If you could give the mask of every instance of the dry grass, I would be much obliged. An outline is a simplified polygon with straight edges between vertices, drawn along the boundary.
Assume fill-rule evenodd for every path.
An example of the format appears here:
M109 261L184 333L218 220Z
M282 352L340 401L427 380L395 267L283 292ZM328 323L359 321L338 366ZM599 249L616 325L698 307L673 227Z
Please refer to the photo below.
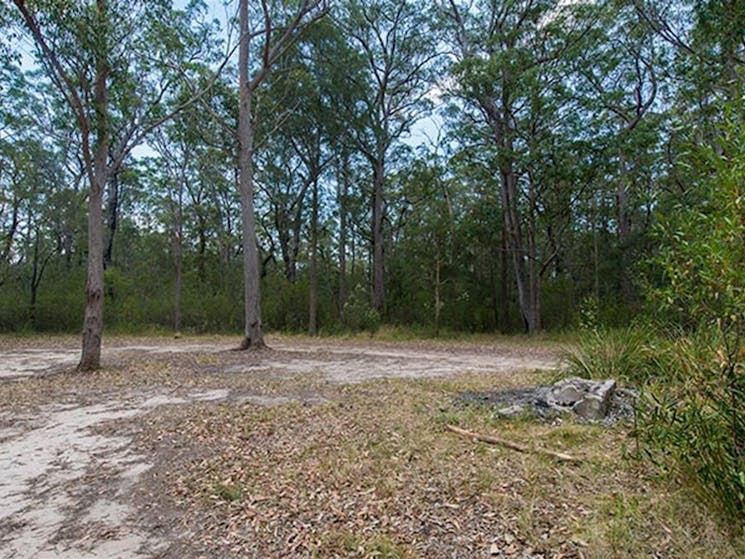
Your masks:
M741 557L742 550L683 491L651 478L636 462L625 460L626 430L568 423L548 425L527 420L497 421L484 408L454 406L452 397L459 391L494 388L494 379L481 376L445 381L385 381L337 388L325 394L333 401L319 406L288 405L269 409L249 404L238 406L195 406L187 413L180 407L156 426L159 431L179 435L209 447L208 453L168 471L165 479L172 497L188 513L185 527L193 541L202 541L207 556L236 557L588 557ZM523 443L569 452L585 458L580 465L561 464L540 456L473 443L443 430L449 422ZM515 377L515 384L531 383L529 375Z
M145 456L155 464L139 484L136 503L145 527L156 526L172 544L159 558L301 558L366 557L393 558L604 558L615 557L736 558L745 556L745 543L733 540L684 489L654 478L640 463L623 457L633 443L625 427L608 428L567 422L548 424L529 419L496 420L487 408L454 403L458 393L522 387L543 383L552 373L472 374L437 380L384 380L352 385L330 383L319 374L284 376L270 370L247 374L224 374L225 366L263 358L229 351L210 355L196 352L144 358L133 356L85 378L70 372L0 384L0 398L6 412L19 407L30 410L50 403L95 401L102 396L152 391L180 394L196 389L228 388L232 394L228 401L159 407L136 419L113 422L106 429L135 434L132 452ZM581 464L569 464L467 440L444 429L451 422L467 429L582 457ZM247 395L256 398L290 397L298 401L269 407L240 400ZM532 351L521 343L517 351Z

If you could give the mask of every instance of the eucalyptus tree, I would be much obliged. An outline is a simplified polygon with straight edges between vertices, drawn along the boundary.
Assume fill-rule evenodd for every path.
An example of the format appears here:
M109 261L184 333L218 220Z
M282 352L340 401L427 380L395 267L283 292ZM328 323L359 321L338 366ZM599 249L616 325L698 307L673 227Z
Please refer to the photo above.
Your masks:
M464 109L471 111L472 117L482 123L495 148L507 249L510 253L519 306L525 328L530 333L541 329L541 276L554 256L540 254L537 242L538 217L544 207L542 200L546 196L538 190L552 185L536 182L536 173L544 163L538 156L536 140L555 142L559 131L566 128L564 118L574 110L568 105L563 105L566 74L565 58L577 50L588 28L594 21L592 6L564 4L556 0L513 2L460 2L449 0L442 7L455 62L456 94L465 101Z
M234 229L236 207L234 129L227 124L230 119L235 120L236 114L233 91L226 76L221 76L197 105L187 107L171 120L152 134L147 144L159 155L149 166L151 179L159 187L153 189L151 201L159 211L163 228L168 231L172 239L174 271L174 330L180 330L182 322L182 303L189 247L196 248L195 258L197 275L194 281L204 288L208 282L206 269L209 250L219 255L218 264L224 266L230 261L236 251ZM173 102L177 104L193 95L193 84L183 87L179 95ZM208 79L206 68L202 79Z
M0 97L3 101L0 107L0 286L7 280L14 287L28 292L28 306L21 311L16 309L18 315L36 328L36 305L38 293L47 266L56 255L64 255L67 263L71 257L75 215L71 215L69 206L77 201L75 194L75 176L66 170L67 152L62 146L66 138L44 132L56 116L43 97L44 85L29 72L22 72L20 61L3 55L0 68Z
M21 208L24 198L28 197L23 191L22 184L24 161L29 161L30 153L25 153L21 143L30 136L24 130L32 130L24 109L32 98L29 93L28 85L22 72L11 60L9 56L3 56L0 68L0 94L4 102L0 106L0 284L4 283L12 258L15 243L21 224ZM31 142L24 142L32 146L36 145L35 137Z
M100 367L101 342L103 329L103 265L104 247L102 202L107 185L131 151L145 139L150 132L179 112L184 106L176 106L164 112L164 102L188 70L185 63L199 48L207 28L194 28L192 19L171 8L170 1L127 2L112 0L69 2L52 1L38 4L14 0L20 24L36 47L37 58L76 122L80 139L82 159L88 184L88 271L81 360L77 368L83 372ZM120 129L117 125L120 121L128 123ZM117 116L125 113L129 116L120 120Z
M694 78L707 93L715 92L731 98L742 94L745 75L745 4L740 0L627 0L619 4L633 6L639 16L662 40L675 49L686 62L675 69L681 77Z
M446 287L451 280L450 275L454 274L456 233L456 204L453 189L457 184L452 175L448 175L436 145L431 153L423 153L406 168L399 179L403 182L402 193L407 206L406 217L402 220L395 258L401 274L399 291L407 290L421 295L412 297L427 310L437 336L440 332L443 310L450 302L446 294ZM418 309L408 309L408 312L416 313Z
M617 275L625 303L631 303L634 298L630 271L633 252L648 224L643 209L651 201L655 161L660 159L662 112L667 109L660 100L667 89L664 77L666 71L663 47L635 8L620 2L608 2L598 11L599 23L573 62L576 73L575 90L589 114L586 135L593 134L598 152L603 152L605 173L602 181L610 187L619 258ZM593 201L597 204L604 204L605 194L602 187Z
M261 110L254 102L258 90L272 69L308 26L326 15L327 9L325 0L303 0L288 6L281 2L262 2L258 12L250 13L248 0L239 0L239 120L238 125L239 161L239 188L241 203L244 282L244 335L240 349L259 348L264 347L260 300L260 276L254 204L254 145L257 122L261 115ZM254 60L248 56L253 46L259 54Z
M368 93L365 77L367 62L362 52L345 35L345 31L339 21L329 18L308 37L309 51L306 56L308 69L319 99L315 118L321 120L328 150L331 156L329 163L336 189L337 241L338 284L337 295L337 309L342 320L346 303L350 270L353 276L356 259L356 249L361 243L357 243L358 231L366 229L354 226L365 212L367 205L361 198L360 185L366 162L360 155L355 139L359 137L358 130L366 124L359 111L360 106L365 106Z
M338 70L338 60L334 61L333 55L344 54L343 43L338 27L327 20L311 29L302 43L297 44L298 69L294 75L292 88L296 97L295 107L286 125L292 148L302 165L300 176L304 184L310 185L311 202L310 229L309 233L310 249L308 334L316 335L318 331L319 248L321 201L320 182L324 173L334 157L331 137L345 125L341 121L344 111L339 112L333 90L346 89Z
M373 304L380 314L385 309L384 269L384 224L386 212L385 182L393 147L428 108L427 96L432 85L432 70L439 53L426 4L415 0L350 0L342 9L339 17L345 33L366 62L363 74L350 74L349 80L363 80L357 84L364 95L349 130L357 148L367 160L372 170L371 217L373 296Z
M302 163L298 158L289 139L283 132L292 133L283 125L283 130L272 135L267 141L257 159L261 170L256 176L257 185L265 197L272 223L263 225L273 244L277 243L285 277L291 284L297 280L298 261L304 224L307 216L307 194L312 182L300 174Z

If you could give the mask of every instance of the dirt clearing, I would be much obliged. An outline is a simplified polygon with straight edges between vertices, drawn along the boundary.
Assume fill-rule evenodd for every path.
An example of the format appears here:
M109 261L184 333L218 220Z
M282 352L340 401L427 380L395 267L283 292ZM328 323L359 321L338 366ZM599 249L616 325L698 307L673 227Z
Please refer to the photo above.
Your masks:
M251 353L230 351L238 342L232 339L111 338L104 350L104 370L90 375L74 374L77 339L0 339L0 559L72 558L327 557L637 557L658 548L666 556L694 557L702 554L736 558L738 551L705 514L669 488L656 485L622 457L627 431L567 423L549 425L532 421L496 421L485 407L459 405L455 396L465 391L536 385L560 365L557 350L549 345L503 341L492 344L410 342L406 343L270 337L271 350ZM567 467L542 458L474 444L444 431L447 423L496 432L528 445L535 442L584 456L584 463ZM691 517L701 521L697 529L684 528Z

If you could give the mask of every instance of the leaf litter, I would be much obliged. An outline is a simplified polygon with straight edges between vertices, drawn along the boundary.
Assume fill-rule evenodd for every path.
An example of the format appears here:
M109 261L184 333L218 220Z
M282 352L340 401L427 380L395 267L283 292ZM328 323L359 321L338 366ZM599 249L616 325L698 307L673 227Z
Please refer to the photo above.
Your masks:
M174 341L116 339L119 351L103 371L82 377L69 371L51 371L0 384L0 444L7 446L55 423L53 414L72 409L89 416L93 406L105 407L95 421L71 430L94 441L68 479L49 468L12 488L0 484L0 497L21 494L25 508L7 516L0 534L0 550L13 545L15 557L152 557L195 559L199 557L448 557L561 558L578 557L699 556L738 557L741 545L725 537L705 512L689 504L682 490L651 478L636 461L623 460L628 428L609 429L566 422L549 425L524 420L496 421L486 408L453 406L453 396L465 392L533 386L545 378L545 369L558 366L553 348L541 346L405 343L277 338L266 354L229 352L230 339ZM588 457L582 464L563 464L454 437L444 430L449 422L481 432L495 432L520 444L546 446ZM55 518L32 517L51 501ZM19 351L5 339L0 350ZM41 543L29 547L30 534Z

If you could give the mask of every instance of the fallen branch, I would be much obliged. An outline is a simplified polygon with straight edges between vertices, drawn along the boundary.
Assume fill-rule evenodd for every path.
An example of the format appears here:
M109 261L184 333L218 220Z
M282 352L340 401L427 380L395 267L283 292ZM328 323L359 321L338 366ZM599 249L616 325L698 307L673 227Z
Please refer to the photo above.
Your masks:
M560 460L570 462L580 462L581 459L562 453L539 448L532 448L510 441L487 435L483 435L465 430L450 424L446 426L448 430L473 440L501 446L520 452L527 453L533 453L545 455Z

